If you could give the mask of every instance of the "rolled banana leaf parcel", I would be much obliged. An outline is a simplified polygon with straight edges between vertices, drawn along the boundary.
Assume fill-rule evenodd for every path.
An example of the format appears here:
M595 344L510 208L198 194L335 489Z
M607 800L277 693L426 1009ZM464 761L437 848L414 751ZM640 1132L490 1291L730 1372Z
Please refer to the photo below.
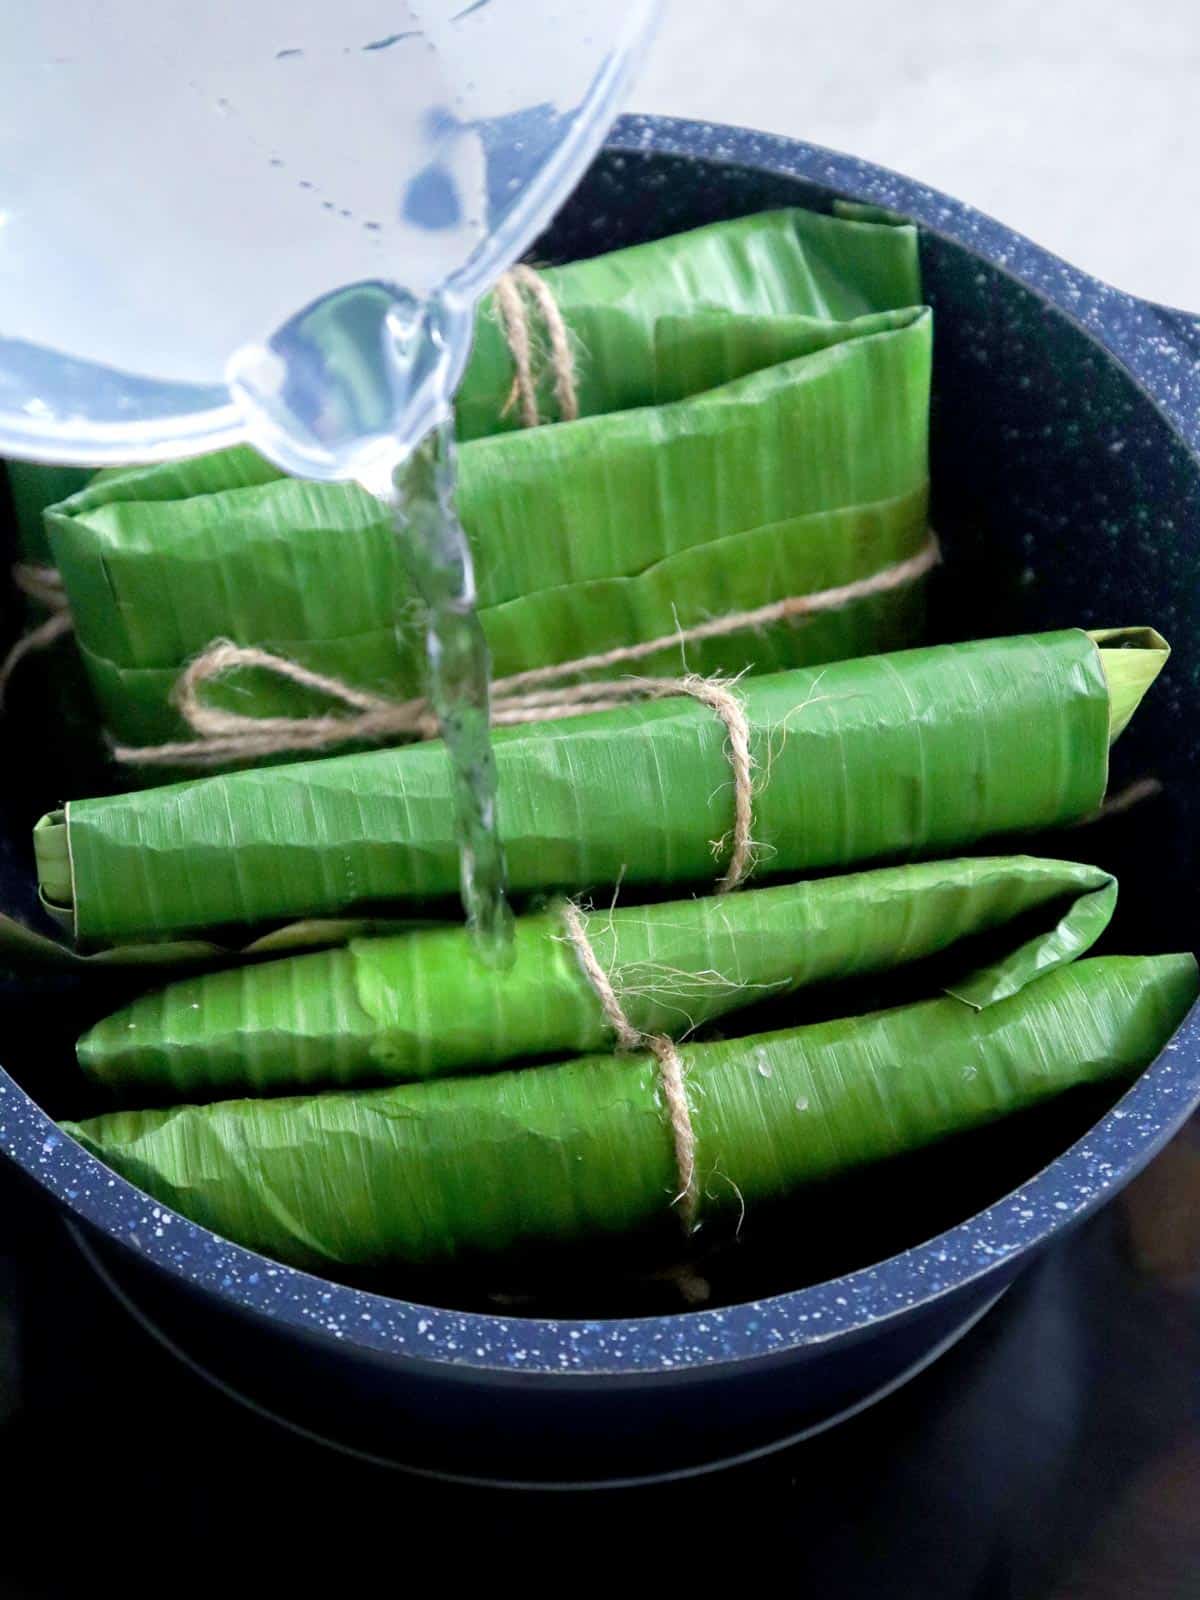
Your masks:
M993 836L1065 825L1096 810L1106 790L1109 749L1167 658L1166 642L1149 628L1086 633L1079 630L924 648L718 685L702 681L652 681L636 688L648 698L594 714L497 730L493 740L499 776L498 820L514 892L577 891L615 885L736 887L751 878L946 855ZM434 742L267 769L224 774L137 793L74 802L42 819L34 832L41 892L86 945L323 916L452 896L458 872L446 751Z
M702 623L865 582L917 557L926 548L931 314L919 306L827 326L803 317L739 317L719 312L663 321L654 350L661 398L653 405L475 440L458 450L457 509L474 555L480 617L497 678L639 645L639 671L674 668L682 629L694 671L768 671L919 643L924 624L922 571L811 616L803 629L785 622L697 635ZM181 672L218 639L268 651L357 691L403 699L421 693L424 664L419 608L393 529L379 502L359 486L280 478L245 484L242 457L230 452L188 464L189 494L171 499L181 469L165 466L102 478L48 513L47 522L79 646L103 720L130 768L158 774L164 757L155 747L190 734L174 697ZM247 666L211 685L212 703L257 715L306 716L320 705L302 682Z
M143 995L96 1025L77 1043L78 1062L91 1079L127 1099L199 1099L417 1080L488 1069L513 1061L598 1051L634 1037L684 1037L748 1007L780 1001L802 989L890 972L954 951L954 972L940 979L958 998L978 1007L993 1003L1086 951L1107 926L1116 901L1117 881L1100 867L1014 855L957 859L852 873L719 896L588 910L568 901L515 919L511 959L502 969L474 959L472 934L460 924L352 941L344 946L180 980ZM981 966L976 954L982 935L1004 935L1005 949ZM909 973L910 994L922 981Z
M980 1010L953 995L772 1033L674 1047L674 1094L659 1050L375 1089L108 1114L63 1130L148 1193L224 1236L299 1266L322 1268L458 1263L532 1248L646 1234L673 1218L672 1196L679 1199L691 1227L849 1169L908 1151L1035 1103L1072 1086L1129 1077L1153 1059L1197 997L1197 965L1190 955L1097 958L1059 968Z
M176 984L103 1022L79 1043L80 1064L101 1083L159 1098L390 1080L386 1086L114 1112L62 1128L133 1183L215 1232L280 1260L333 1273L400 1267L471 1268L487 1258L687 1232L1008 1115L1082 1084L1131 1077L1155 1057L1195 1001L1200 981L1192 956L1112 957L1077 962L1108 924L1117 888L1109 873L1023 857L930 862L590 916L571 901L521 920L511 970L501 975L464 960L468 935L459 927L353 942L346 948ZM1133 715L1166 647L1155 634L1077 632L924 651L843 666L860 670L831 702L841 710L834 746L846 781L856 772L854 728L877 749L867 816L925 822L923 839L964 827L963 792L975 826L1016 815L1006 793L1017 788L1025 825L1047 808L1060 821L1094 804L1103 789L1110 741ZM811 985L870 978L980 947L987 959L936 979L937 997L775 1030L754 1027L754 1006ZM945 705L947 661L971 663L949 697L964 722L977 728L970 760L941 764L927 704ZM913 771L951 772L954 804L912 785ZM748 1025L736 1036L679 1041L749 1008ZM899 685L903 712L879 722L880 684ZM919 729L920 769L887 730ZM184 788L293 776L298 768L239 775ZM978 780L1011 762L1018 781L994 789ZM905 806L884 782L898 760ZM940 702L913 662L941 683Z

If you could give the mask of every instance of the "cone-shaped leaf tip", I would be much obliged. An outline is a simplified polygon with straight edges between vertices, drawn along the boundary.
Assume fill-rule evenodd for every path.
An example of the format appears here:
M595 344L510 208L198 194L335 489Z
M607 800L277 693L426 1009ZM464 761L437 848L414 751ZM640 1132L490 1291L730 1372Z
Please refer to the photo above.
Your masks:
M1158 632L1148 627L1091 630L1089 635L1097 644L1110 695L1109 743L1113 743L1125 729L1145 694L1164 666L1170 653L1170 646Z
M50 911L71 908L74 900L70 860L68 831L64 811L54 811L42 817L34 828L33 841L41 897Z

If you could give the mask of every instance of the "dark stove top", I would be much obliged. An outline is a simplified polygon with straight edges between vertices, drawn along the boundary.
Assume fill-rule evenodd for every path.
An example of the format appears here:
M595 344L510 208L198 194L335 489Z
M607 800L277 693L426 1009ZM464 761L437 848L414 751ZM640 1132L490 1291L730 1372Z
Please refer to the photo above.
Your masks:
M741 1588L786 1574L787 1588L829 1600L1155 1600L1200 1597L1200 1126L1194 1123L1118 1203L1019 1281L997 1310L928 1373L851 1424L755 1465L660 1489L570 1496L448 1488L338 1456L255 1417L177 1363L106 1294L40 1197L0 1170L0 1595L41 1600L93 1588L130 1597L226 1592L240 1597L267 1585L303 1596L477 1581L562 1592L578 1582L669 1583L686 1595L713 1585L713 1561L733 1562Z

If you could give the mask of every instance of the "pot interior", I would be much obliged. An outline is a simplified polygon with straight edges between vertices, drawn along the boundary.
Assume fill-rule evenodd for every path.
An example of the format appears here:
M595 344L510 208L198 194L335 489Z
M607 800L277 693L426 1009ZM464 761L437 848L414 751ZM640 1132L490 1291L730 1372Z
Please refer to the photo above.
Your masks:
M1196 946L1196 818L1200 735L1189 711L1200 683L1200 589L1195 530L1200 524L1200 469L1147 397L1096 341L1067 315L960 245L926 232L922 247L926 294L936 313L932 443L934 518L947 560L933 587L934 638L955 639L1074 625L1154 624L1172 640L1175 656L1114 753L1112 793L1138 779L1155 778L1162 791L1120 816L1067 834L1022 841L1021 849L1101 863L1121 877L1121 904L1100 950L1152 953ZM1017 1188L1090 1128L1117 1096L1112 1090L1088 1090L940 1147L810 1192L753 1218L738 1237L716 1241L703 1267L719 1304L755 1299L859 1268L932 1236ZM662 154L608 152L598 160L534 252L542 263L572 259L770 206L796 203L827 211L834 197L827 189L754 169ZM97 791L102 782L39 689L36 670L25 672L1 730L6 758L0 796L0 908L37 920L29 836L35 817L65 797ZM399 1273L369 1286L429 1303L533 1314L624 1315L675 1309L679 1288L624 1251L585 1261L520 1263L488 1280L421 1280ZM5 1020L0 1059L50 1115L83 1115L100 1107L74 1064L72 1042L81 1029L127 996L109 981L0 973ZM0 558L11 558L10 518L0 528ZM13 611L3 618L6 640L20 625Z

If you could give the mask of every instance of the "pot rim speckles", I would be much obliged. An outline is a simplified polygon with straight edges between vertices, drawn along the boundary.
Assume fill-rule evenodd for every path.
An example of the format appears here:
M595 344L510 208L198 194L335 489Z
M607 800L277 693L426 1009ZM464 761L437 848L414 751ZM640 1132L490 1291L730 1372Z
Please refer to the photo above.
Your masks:
M781 1356L880 1326L934 1303L1039 1247L1093 1211L1144 1166L1183 1124L1200 1099L1200 1010L1197 1006L1156 1061L1085 1136L1013 1194L919 1246L836 1279L755 1302L641 1318L590 1320L526 1318L445 1310L341 1286L238 1247L155 1202L82 1150L0 1068L0 1148L75 1216L171 1277L282 1327L422 1366L510 1375L660 1377ZM617 121L607 151L678 155L804 181L850 199L887 208L960 245L987 267L1009 274L1066 316L1123 366L1196 458L1200 427L1200 320L1126 296L1071 267L1019 235L941 193L871 164L777 135L665 118L628 116Z

